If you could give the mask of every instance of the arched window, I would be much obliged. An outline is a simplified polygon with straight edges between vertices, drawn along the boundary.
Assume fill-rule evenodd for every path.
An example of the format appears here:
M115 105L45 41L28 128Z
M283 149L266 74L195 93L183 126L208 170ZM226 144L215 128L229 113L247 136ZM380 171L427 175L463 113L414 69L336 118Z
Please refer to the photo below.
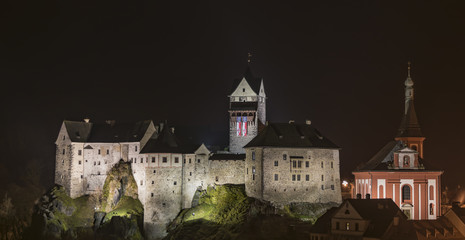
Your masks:
M430 200L434 200L434 187L431 185L429 188L429 198Z
M429 213L430 215L434 215L434 205L435 204L431 203L429 205Z
M411 191L410 186L406 185L405 184L402 188L402 201L404 202L406 200L411 200Z

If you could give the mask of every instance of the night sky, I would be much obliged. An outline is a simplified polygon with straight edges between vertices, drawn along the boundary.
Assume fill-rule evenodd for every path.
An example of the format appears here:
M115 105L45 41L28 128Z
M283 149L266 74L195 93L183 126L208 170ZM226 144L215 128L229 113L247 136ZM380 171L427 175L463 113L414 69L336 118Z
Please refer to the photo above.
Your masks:
M24 166L32 161L41 162L42 185L52 186L56 137L63 119L80 120L88 116L93 123L115 118L119 122L132 122L147 119L165 121L196 134L194 138L213 145L228 145L228 98L233 80L244 73L247 63L247 53L252 52L252 72L263 78L267 95L267 118L271 121L286 122L291 119L301 123L310 118L312 124L341 148L341 173L344 178L361 162L366 161L395 136L404 110L404 84L407 74L407 62L412 60L412 77L415 84L415 105L420 123L425 137L425 160L444 171L444 183L465 185L465 100L465 1L300 1L306 4L284 1L108 1L10 0L0 2L0 68L2 112L0 120L0 181L14 182Z

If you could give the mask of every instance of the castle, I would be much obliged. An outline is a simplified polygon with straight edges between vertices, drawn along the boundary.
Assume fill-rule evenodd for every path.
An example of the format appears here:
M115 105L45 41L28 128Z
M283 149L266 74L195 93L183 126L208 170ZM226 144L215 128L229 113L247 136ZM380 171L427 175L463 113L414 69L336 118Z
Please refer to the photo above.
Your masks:
M56 160L55 183L64 186L68 194L73 198L102 191L107 172L121 160L131 163L133 174L138 186L138 196L144 207L144 228L148 238L158 238L166 235L166 226L182 209L191 207L192 201L197 191L216 184L244 184L248 196L268 201L279 206L293 202L328 203L341 203L339 167L339 147L326 138L308 121L302 125L291 121L287 123L267 123L266 118L266 97L263 79L254 77L248 66L242 77L234 81L233 89L229 97L230 133L229 152L212 152L204 145L197 146L184 143L175 136L175 129L164 123L156 125L151 121L143 121L132 124L120 124L110 120L105 123L91 123L89 119L82 121L64 121L59 132L56 142Z

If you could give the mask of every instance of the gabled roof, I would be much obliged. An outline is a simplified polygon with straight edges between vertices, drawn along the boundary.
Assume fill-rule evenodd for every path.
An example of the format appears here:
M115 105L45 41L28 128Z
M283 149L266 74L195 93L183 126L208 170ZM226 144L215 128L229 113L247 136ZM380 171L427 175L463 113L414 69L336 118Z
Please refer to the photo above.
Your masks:
M338 149L339 147L333 143L312 126L308 124L286 123L269 123L262 131L245 146L245 148L254 147L278 147L301 148L323 148Z
M417 118L416 111L415 111L413 99L409 101L407 107L406 113L404 114L396 137L423 137L419 123Z
M439 171L429 164L424 160L420 158L418 160L420 165L424 165L424 169L390 169L389 166L394 160L394 153L402 150L407 151L402 141L393 141L395 140L389 142L377 153L367 162L359 165L354 172L363 171L382 171L386 170L391 171Z
M161 129L159 134L155 133L152 136L141 150L140 153L193 153L200 147L195 145L183 142L177 138L172 129L167 126Z
M144 136L148 128L152 121L150 120L141 121L136 123L118 123L114 122L108 123L91 123L75 121L71 121L65 120L64 123L69 136L72 142L99 142L103 143L124 142L137 142L141 140Z
M401 212L398 206L390 199L346 199L360 215L364 220L370 220L369 226L364 234L365 237L380 237L384 235L388 229L395 216L402 216L406 218Z
M238 86L241 82L243 78L245 78L247 82L254 92L258 95L260 90L260 87L262 79L258 77L255 77L252 72L249 65L248 65L245 71L245 72L241 78L234 79L233 86L232 84L231 94L236 90Z

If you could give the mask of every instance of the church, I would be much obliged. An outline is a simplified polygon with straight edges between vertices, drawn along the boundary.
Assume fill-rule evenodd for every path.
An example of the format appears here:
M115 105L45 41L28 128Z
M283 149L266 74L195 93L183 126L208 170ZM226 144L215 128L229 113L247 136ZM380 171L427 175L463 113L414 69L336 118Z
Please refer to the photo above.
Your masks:
M144 207L144 228L148 238L159 238L165 236L167 224L173 220L182 209L190 208L195 194L211 186L222 184L244 184L248 196L267 201L278 207L293 203L327 203L337 205L341 203L341 195L339 169L339 152L340 148L319 132L308 120L302 124L291 121L287 123L271 123L266 120L266 97L263 79L254 76L248 65L242 77L235 80L229 96L229 151L212 151L203 144L195 145L180 140L176 135L175 128L165 122L157 124L150 120L127 124L111 120L104 123L93 123L88 119L81 121L63 121L56 143L55 183L64 186L68 194L73 198L88 194L101 194L108 171L121 160L130 163L133 175L138 187L138 197Z
M360 165L353 173L355 177L354 187L357 198L371 198L375 199L390 198L394 201L409 219L420 220L424 220L435 219L441 215L441 176L443 172L432 167L424 160L423 155L424 150L423 145L425 138L421 130L414 107L414 94L413 81L410 75L410 62L408 68L408 75L405 83L405 105L403 117L397 134L393 140L389 142L376 154L368 161Z

